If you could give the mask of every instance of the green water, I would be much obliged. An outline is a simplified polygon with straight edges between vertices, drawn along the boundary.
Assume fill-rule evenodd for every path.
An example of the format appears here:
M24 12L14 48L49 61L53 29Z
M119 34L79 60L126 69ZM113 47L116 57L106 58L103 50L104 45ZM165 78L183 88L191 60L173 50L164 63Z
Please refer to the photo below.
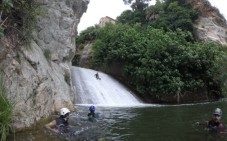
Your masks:
M85 140L94 141L98 140L103 141L227 141L227 134L211 134L206 131L203 126L198 126L194 124L197 121L203 121L210 120L212 116L211 114L213 110L217 107L221 108L223 112L222 122L227 124L227 102L223 101L222 102L218 102L202 104L188 105L180 105L158 106L136 107L121 108L101 107L96 107L96 112L100 113L100 117L96 121L92 122L87 119L88 107L84 106L76 106L77 110L77 113L72 113L70 121L71 125L73 125L73 129L75 134L72 136L57 135L47 131L43 128L38 128L33 131L29 131L16 134L16 141L58 141L71 140L80 141ZM13 140L12 135L7 141Z

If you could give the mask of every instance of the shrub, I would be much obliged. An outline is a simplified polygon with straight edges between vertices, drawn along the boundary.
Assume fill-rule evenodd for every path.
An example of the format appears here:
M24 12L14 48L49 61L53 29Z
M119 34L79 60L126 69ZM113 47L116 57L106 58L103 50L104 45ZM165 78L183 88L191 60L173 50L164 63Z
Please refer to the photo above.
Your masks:
M39 14L43 13L43 10L39 5L36 0L4 0L0 5L0 39L2 35L3 36L18 35L19 39L18 43L20 44L29 45L30 42L32 38L32 32L36 27L36 18Z

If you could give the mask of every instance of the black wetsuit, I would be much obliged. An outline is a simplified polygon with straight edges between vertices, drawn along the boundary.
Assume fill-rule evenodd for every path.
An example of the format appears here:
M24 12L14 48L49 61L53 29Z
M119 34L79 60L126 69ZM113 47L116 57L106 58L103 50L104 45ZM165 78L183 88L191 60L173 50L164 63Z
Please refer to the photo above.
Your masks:
M54 120L56 120L56 124L57 128L58 129L60 133L68 133L69 132L68 129L69 131L68 125L68 121L67 121L61 117L59 117Z
M215 122L214 120L210 120L208 123L208 127L210 132L218 132L226 130L225 129L224 125L223 124L219 122Z
M91 116L94 118L95 117L95 113L94 112L90 112L89 114L88 112L88 117L92 117Z

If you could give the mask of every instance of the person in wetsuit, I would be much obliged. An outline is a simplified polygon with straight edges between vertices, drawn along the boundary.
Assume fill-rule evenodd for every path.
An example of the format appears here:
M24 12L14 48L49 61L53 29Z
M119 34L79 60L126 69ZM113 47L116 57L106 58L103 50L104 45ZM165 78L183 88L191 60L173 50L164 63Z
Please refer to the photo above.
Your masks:
M210 132L215 133L222 132L222 133L226 132L225 129L225 127L223 123L221 123L222 110L220 108L216 108L213 112L213 114L212 112L213 116L211 120L209 121L203 122L205 123L197 122L195 123L198 125L205 125L207 130Z
M89 118L93 117L94 119L95 115L95 105L94 107L93 105L89 107L89 111L91 112L88 113L88 117L91 117Z
M95 75L96 79L101 80L101 78L99 76L98 71Z
M213 112L213 116L211 120L207 123L207 126L210 132L223 132L225 129L225 125L224 127L223 123L221 123L222 110L220 108L216 108Z
M45 125L45 129L46 128L56 133L66 133L68 129L68 121L70 112L69 109L65 108L61 108L63 109L60 109L60 116L55 119L49 123Z

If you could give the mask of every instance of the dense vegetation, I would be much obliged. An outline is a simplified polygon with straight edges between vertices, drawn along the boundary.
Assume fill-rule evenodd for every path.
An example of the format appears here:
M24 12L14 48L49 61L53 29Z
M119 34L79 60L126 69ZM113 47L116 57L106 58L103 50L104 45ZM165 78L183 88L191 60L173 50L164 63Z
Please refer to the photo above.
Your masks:
M164 99L168 96L173 96L180 91L181 95L189 91L194 93L200 89L206 89L208 96L214 96L214 98L218 98L222 96L220 86L221 82L217 79L216 79L219 73L218 62L221 58L221 49L219 45L212 42L200 43L198 42L192 43L188 41L192 38L190 32L184 32L180 29L174 32L170 31L166 32L161 29L156 29L149 26L145 28L139 25L130 26L125 24L123 25L120 24L116 25L106 25L99 33L99 35L94 45L94 58L93 63L97 66L109 66L115 62L120 62L124 64L124 77L127 78L140 94L147 94L152 95L153 98Z
M28 44L30 41L32 37L32 31L35 29L36 25L36 19L37 15L41 13L41 9L38 5L36 1L37 0L2 0L0 4L0 38L4 36L10 37L12 40L16 40L17 44L13 43L15 44L15 46L23 44Z
M207 42L199 42L194 38L193 23L197 16L197 10L192 8L190 4L185 0L180 1L176 0L164 0L163 2L157 1L155 5L151 6L139 4L148 1L136 0L132 5L132 10L124 11L117 19L118 23L114 24L108 24L103 28L94 27L84 31L78 37L80 45L86 42L86 40L80 40L91 35L94 42L93 47L93 52L92 67L101 68L109 68L115 63L123 65L122 75L130 85L134 87L138 94L148 96L158 101L167 101L176 96L187 94L192 97L196 97L197 93L202 93L206 97L212 99L216 99L224 96L226 92L225 87L226 77L225 73L227 68L222 67L227 65L222 63L224 63L226 59L226 49L220 45L211 41ZM129 0L128 3L132 2Z

